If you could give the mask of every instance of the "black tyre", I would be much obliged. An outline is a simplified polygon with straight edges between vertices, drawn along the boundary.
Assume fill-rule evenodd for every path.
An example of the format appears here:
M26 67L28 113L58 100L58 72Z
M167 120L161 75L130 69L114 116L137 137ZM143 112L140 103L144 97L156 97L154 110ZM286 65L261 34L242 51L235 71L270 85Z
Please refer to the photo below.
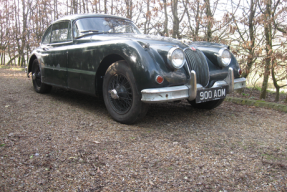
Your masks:
M43 82L42 84L41 77L41 71L38 60L36 59L35 59L32 64L32 80L34 88L37 93L47 93L51 91L52 86L44 84Z
M112 64L107 70L104 78L103 85L103 96L106 107L113 119L121 123L128 124L132 124L141 119L145 116L148 110L148 104L141 102L141 96L137 89L134 77L131 70L125 61L120 61Z
M191 101L187 101L195 108L202 109L206 109L210 110L215 108L219 106L224 100L225 99L220 99L218 100L210 101L202 103L196 103L195 100Z

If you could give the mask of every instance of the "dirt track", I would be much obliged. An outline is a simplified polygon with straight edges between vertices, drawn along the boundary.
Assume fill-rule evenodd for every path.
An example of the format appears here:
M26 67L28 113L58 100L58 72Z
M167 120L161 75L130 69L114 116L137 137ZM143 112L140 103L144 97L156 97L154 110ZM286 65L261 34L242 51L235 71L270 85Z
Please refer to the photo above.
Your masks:
M54 88L50 94L38 94L33 90L31 79L26 78L24 73L5 69L0 69L0 166L0 191L221 191L287 191L287 114L271 110L253 107L243 106L225 102L213 111L197 110L193 108L186 102L152 105L147 115L142 122L132 126L120 124L112 120L107 111L102 100L67 90Z

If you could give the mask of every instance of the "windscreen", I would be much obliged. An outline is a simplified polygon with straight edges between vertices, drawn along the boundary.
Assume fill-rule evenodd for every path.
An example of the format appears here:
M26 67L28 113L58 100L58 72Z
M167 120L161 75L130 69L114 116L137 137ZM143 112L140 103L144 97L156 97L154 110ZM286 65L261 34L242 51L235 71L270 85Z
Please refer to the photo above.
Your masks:
M89 18L83 18L79 19L74 22L73 29L74 37L78 37L86 33L129 33L140 34L140 32L134 24L130 21L125 19L117 18L104 18L93 17Z

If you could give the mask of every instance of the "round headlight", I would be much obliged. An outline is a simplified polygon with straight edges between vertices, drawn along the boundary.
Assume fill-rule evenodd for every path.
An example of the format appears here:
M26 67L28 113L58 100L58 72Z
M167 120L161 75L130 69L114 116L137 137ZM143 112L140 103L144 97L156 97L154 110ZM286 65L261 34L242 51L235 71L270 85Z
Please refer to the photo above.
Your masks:
M218 57L219 61L218 62L221 67L225 67L229 65L231 61L231 54L229 50L225 48L221 49L219 51L219 59Z
M183 50L179 48L175 47L174 47L170 49L167 56L168 60L168 63L172 68L177 69L181 68L184 64L185 62L185 58Z

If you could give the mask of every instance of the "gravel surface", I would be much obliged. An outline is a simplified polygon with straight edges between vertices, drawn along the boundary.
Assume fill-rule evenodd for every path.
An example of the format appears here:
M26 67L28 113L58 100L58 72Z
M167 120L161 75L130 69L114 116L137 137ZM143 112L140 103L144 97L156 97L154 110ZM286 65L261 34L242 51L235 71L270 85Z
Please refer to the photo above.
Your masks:
M149 111L144 119L136 125L124 125L113 121L107 112L104 103L101 99L62 89L53 88L51 94L37 94L34 90L30 79L22 72L4 69L0 69L0 169L0 191L287 191L287 114L272 110L247 106L243 106L225 102L217 108L210 111L193 109L187 102L151 105Z

